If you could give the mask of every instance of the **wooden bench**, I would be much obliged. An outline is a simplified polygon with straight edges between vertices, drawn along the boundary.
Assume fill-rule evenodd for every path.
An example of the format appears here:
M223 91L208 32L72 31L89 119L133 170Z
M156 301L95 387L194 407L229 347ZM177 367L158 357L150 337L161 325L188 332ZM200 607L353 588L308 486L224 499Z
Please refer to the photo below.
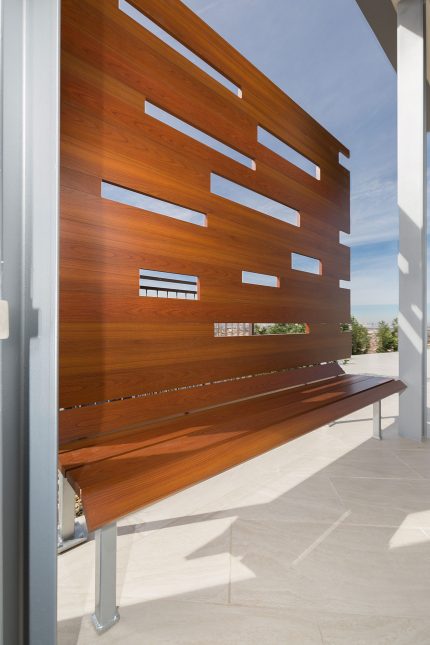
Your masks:
M391 378L344 374L337 361L351 355L351 335L342 324L350 319L350 291L339 284L350 279L350 249L340 242L339 233L349 233L349 171L339 163L339 153L350 155L344 146L178 0L62 0L61 89L60 412L61 525L63 538L75 538L74 491L81 497L88 528L96 531L96 628L102 632L118 620L115 595L116 525L117 519L370 404L375 404L374 435L380 437L380 399L402 390L404 384ZM160 30L193 52L193 61L162 40ZM293 323L286 335L273 333L270 323ZM304 167L288 150L313 167Z
M140 427L134 430L129 422L125 428L119 427L114 402L109 412L116 421L109 427L105 422L103 434L96 431L100 428L100 415L107 415L95 405L85 408L86 416L81 413L79 428L69 425L70 439L66 440L68 422L73 423L73 410L63 412L63 437L59 458L61 470L82 500L89 530L98 529L133 511L250 459L301 435L402 390L403 384L395 379L365 375L346 375L336 363L194 388L179 392L170 392L129 400L121 410L122 415L138 414ZM374 435L380 439L379 414L376 414ZM176 415L169 419L157 419L161 412ZM184 409L178 414L181 404Z
M336 362L323 365L192 388L181 391L161 393L111 404L110 422L104 417L103 432L100 433L101 419L107 413L98 406L89 406L81 410L79 426L73 423L74 410L64 411L62 415L62 441L59 458L62 473L82 500L89 531L97 530L98 596L96 625L102 631L118 619L114 588L115 583L116 523L118 518L219 473L370 404L374 404L373 436L381 439L380 400L404 389L402 381L377 376L345 374ZM139 419L139 428L133 428L133 420ZM161 412L171 418L157 419ZM120 416L127 425L121 429Z

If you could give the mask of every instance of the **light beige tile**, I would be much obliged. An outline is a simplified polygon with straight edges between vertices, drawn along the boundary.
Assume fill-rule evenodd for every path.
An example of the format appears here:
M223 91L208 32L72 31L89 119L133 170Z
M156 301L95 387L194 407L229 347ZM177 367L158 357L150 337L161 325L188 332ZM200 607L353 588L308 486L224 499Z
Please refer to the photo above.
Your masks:
M274 609L227 606L167 600L121 607L121 619L113 629L105 633L99 641L88 618L83 620L69 621L59 624L59 636L58 645L88 645L101 642L105 645L141 645L146 642L150 645L294 645L322 645L320 631L315 622L302 619L293 613Z
M228 517L176 525L172 524L159 530L134 534L132 541L128 537L122 538L118 558L118 590L120 603L127 604L181 595L199 601L228 602L228 589L230 573L230 527L232 519Z
M232 583L231 598L233 603L262 606L282 606L296 610L400 616L427 616L430 593L430 541L419 529L399 529L394 532L391 528L347 526L341 522L333 527L309 523L295 524L239 520L233 525L232 542L232 574L238 561L254 573L255 578Z
M299 475L294 472L267 480L264 486L260 487L254 491L244 494L235 512L240 519L254 519L264 521L307 522L328 523L334 522L345 512L346 508L341 501L329 478L319 472L313 475L308 476L303 473Z
M355 477L389 478L402 479L421 479L420 475L398 458L394 452L384 452L376 449L373 451L353 450L345 454L340 458L335 460L325 468L326 475L332 476Z
M430 450L402 449L397 451L396 455L409 467L426 479L430 479Z
M319 624L323 639L324 645L430 645L430 618L397 618L381 616L372 617L364 616L333 616L327 615L321 619Z
M339 477L332 477L331 481L346 508L352 512L344 523L411 528L430 527L430 482L422 479L411 480L382 479Z

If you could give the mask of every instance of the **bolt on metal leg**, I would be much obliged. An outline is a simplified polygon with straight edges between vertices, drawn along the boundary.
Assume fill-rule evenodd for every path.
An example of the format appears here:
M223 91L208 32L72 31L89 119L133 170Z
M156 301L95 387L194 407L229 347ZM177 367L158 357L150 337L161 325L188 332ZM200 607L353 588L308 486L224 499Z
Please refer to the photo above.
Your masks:
M382 439L381 416L381 401L378 401L373 404L373 438L380 440Z
M92 620L97 633L101 634L106 631L119 621L120 617L116 603L116 553L117 531L116 522L97 530L95 534L96 548L95 611L92 616Z
M58 503L58 554L66 551L86 541L88 536L84 518L75 519L75 493L69 482L60 473L58 490L59 494Z

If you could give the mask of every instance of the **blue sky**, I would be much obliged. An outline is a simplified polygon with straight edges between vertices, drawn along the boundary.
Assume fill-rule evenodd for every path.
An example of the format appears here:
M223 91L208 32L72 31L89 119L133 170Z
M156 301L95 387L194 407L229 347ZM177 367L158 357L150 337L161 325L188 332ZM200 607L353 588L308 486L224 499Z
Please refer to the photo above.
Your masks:
M352 309L358 311L361 305L380 305L397 304L397 265L398 219L396 199L396 76L354 0L218 0L185 0L189 6L351 150L351 158L348 163L351 173L351 210L352 232L342 240L352 246Z

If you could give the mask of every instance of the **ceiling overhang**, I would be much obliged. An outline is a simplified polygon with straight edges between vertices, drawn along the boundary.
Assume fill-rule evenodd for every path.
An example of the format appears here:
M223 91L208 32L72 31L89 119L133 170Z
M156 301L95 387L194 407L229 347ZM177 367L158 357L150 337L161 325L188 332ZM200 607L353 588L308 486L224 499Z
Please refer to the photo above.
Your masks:
M358 5L380 44L395 70L397 66L397 9L398 0L356 0ZM427 50L427 130L430 130L430 44ZM426 14L427 18L426 23L427 43L430 43L430 7L430 0L426 0L427 9Z

